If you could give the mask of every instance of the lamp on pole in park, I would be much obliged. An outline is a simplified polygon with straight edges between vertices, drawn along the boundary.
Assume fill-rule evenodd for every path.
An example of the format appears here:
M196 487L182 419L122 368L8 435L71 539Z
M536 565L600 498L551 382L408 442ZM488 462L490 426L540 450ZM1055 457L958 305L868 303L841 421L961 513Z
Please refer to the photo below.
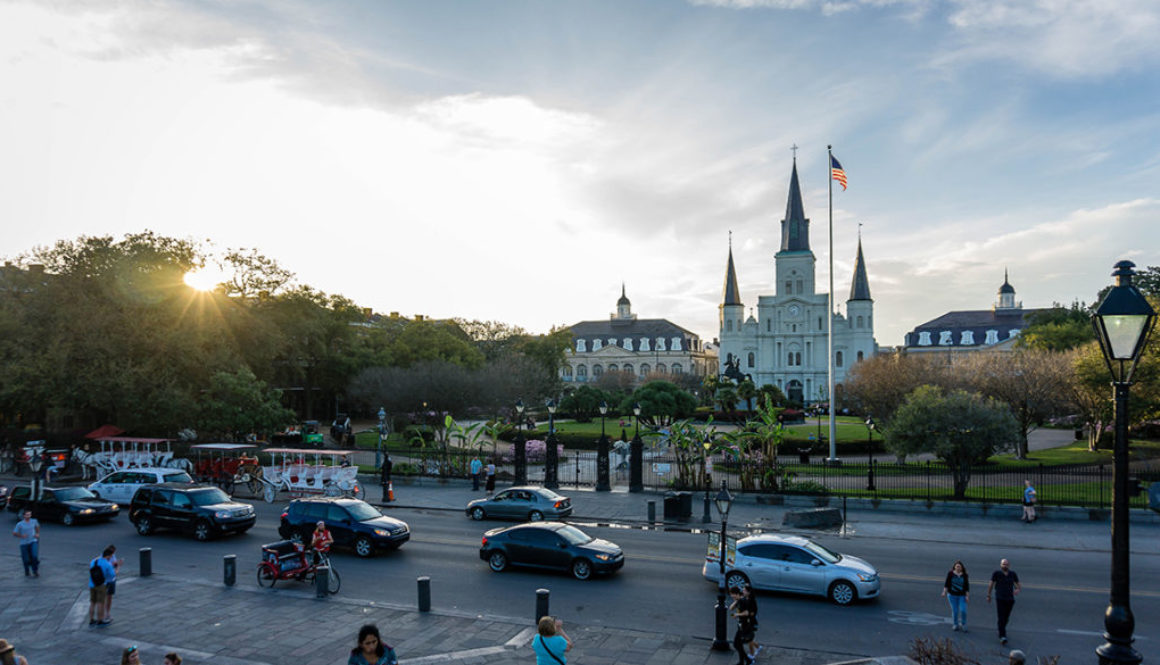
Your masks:
M517 399L515 406L517 417L517 432L514 443L514 481L516 485L525 485L527 481L526 454L526 442L523 433L525 406L521 399Z
M610 443L605 431L605 418L609 408L607 402L602 400L599 406L599 411L601 415L601 436L598 443L597 474L596 491L610 491L610 468L609 455Z
M633 411L635 423L635 433L630 448L630 492L643 492L643 443L639 434L639 420L642 410L641 406L638 402L633 404Z
M43 449L37 445L27 448L29 457L28 463L32 476L32 501L39 500L41 488L41 478L40 473L43 467L44 460L43 455Z
M376 448L376 468L380 468L382 464L382 451L387 437L386 420L387 414L384 407L380 407L377 415L379 423L378 428L379 431L378 444Z
M549 413L549 429L545 444L545 455L544 488L555 490L559 488L558 477L558 458L557 441L554 429L554 418L557 408L557 402L553 399L549 399L546 406Z
M1134 264L1130 261L1120 261L1115 266L1116 285L1110 289L1092 316L1093 325L1106 363L1112 376L1115 410L1113 465L1112 552L1110 601L1105 613L1105 643L1096 649L1100 665L1141 663L1142 655L1133 648L1134 617L1130 607L1130 585L1128 441L1128 400L1132 377L1155 321L1155 313L1145 297L1132 282Z
M869 455L868 474L868 479L867 490L876 492L875 479L873 440L873 433L876 428L876 424L871 415L868 414L865 419L865 424L868 431L868 451Z
M702 523L708 523L711 521L710 498L711 479L709 472L708 463L709 453L712 445L710 437L707 432L703 444L704 453L703 460L703 470L705 490L704 497Z
M713 650L726 651L730 650L730 645L727 639L726 575L725 570L726 562L727 518L732 505L733 497L727 488L725 480L721 484L721 489L715 497L715 502L721 518L721 531L719 541L719 581L717 603L715 607L716 624L715 629L715 638L712 646Z

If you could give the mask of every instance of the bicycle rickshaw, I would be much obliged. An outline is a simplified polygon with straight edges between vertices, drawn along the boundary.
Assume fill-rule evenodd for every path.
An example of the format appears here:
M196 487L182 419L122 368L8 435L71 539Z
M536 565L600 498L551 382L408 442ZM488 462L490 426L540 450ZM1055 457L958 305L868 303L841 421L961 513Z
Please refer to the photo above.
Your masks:
M310 583L315 582L319 566L325 564L328 568L327 592L331 594L337 593L341 586L341 580L326 552L312 551L308 553L305 546L299 542L286 540L262 545L262 558L257 569L257 580L260 587L272 589L278 580L293 580Z
M264 471L256 454L257 446L249 444L227 443L208 443L192 445L188 449L196 455L191 475L200 482L212 483L231 495L236 486L245 485L252 496L261 496L265 485L263 481Z

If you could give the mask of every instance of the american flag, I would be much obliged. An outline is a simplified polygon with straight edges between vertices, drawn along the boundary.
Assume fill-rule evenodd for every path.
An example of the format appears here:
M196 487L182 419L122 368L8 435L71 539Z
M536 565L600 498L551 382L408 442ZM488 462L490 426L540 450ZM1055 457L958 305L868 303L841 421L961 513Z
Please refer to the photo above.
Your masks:
M830 155L831 167L831 178L839 182L845 191L847 188L847 177L841 165L836 158Z

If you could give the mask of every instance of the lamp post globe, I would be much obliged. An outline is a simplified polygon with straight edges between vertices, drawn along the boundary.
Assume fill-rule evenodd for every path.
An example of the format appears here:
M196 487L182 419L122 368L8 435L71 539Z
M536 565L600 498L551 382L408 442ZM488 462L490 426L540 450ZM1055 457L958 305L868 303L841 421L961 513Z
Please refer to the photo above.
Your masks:
M639 434L639 420L642 410L641 405L637 401L632 407L635 423L635 431L633 439L630 446L630 477L629 492L643 492L643 443Z
M710 497L711 481L708 466L708 459L712 444L710 437L706 432L704 443L702 444L704 452L703 459L703 470L705 493L704 492L702 524L711 522Z
M601 436L598 442L597 469L597 479L595 491L611 491L610 478L610 468L609 455L610 443L605 431L605 419L609 408L606 401L602 400L598 407L601 417Z
M865 419L865 424L868 431L868 452L869 456L867 477L868 479L867 490L872 491L876 491L874 462L873 433L876 428L876 424L871 415L868 414Z
M515 403L515 408L517 415L517 432L514 444L513 460L514 466L514 480L516 485L523 485L527 483L526 455L526 442L523 434L525 406L521 399L518 397Z
M557 410L557 402L553 399L549 399L546 404L549 415L549 429L545 444L544 488L555 490L559 488L558 477L558 456L557 441L554 429L554 416Z
M1134 263L1120 260L1115 266L1116 284L1110 289L1093 314L1092 321L1105 361L1112 376L1115 410L1113 466L1112 548L1111 588L1109 604L1105 612L1105 643L1095 649L1101 665L1121 664L1134 665L1141 662L1143 656L1133 648L1134 617L1130 605L1129 485L1128 398L1133 374L1155 322L1156 315L1146 298L1132 282Z
M712 646L713 650L727 651L731 648L727 638L727 613L725 580L726 576L727 534L727 521L733 498L723 479L721 489L715 497L715 501L721 520L721 528L718 557L719 563L719 581L717 602L715 606L715 636Z
M39 499L40 495L41 479L40 472L43 467L43 458L42 449L37 446L29 447L29 459L28 463L32 476L32 500L35 501Z

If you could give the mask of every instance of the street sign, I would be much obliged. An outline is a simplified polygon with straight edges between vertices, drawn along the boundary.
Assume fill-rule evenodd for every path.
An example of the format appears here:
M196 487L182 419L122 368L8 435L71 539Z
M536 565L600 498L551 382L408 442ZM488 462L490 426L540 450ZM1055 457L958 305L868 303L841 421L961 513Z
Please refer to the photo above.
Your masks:
M653 473L659 475L663 475L667 474L671 472L671 465L667 463L653 463Z
M713 562L719 562L720 542L720 532L709 532L708 539L707 560ZM726 563L729 567L735 565L737 539L732 536L726 536Z

